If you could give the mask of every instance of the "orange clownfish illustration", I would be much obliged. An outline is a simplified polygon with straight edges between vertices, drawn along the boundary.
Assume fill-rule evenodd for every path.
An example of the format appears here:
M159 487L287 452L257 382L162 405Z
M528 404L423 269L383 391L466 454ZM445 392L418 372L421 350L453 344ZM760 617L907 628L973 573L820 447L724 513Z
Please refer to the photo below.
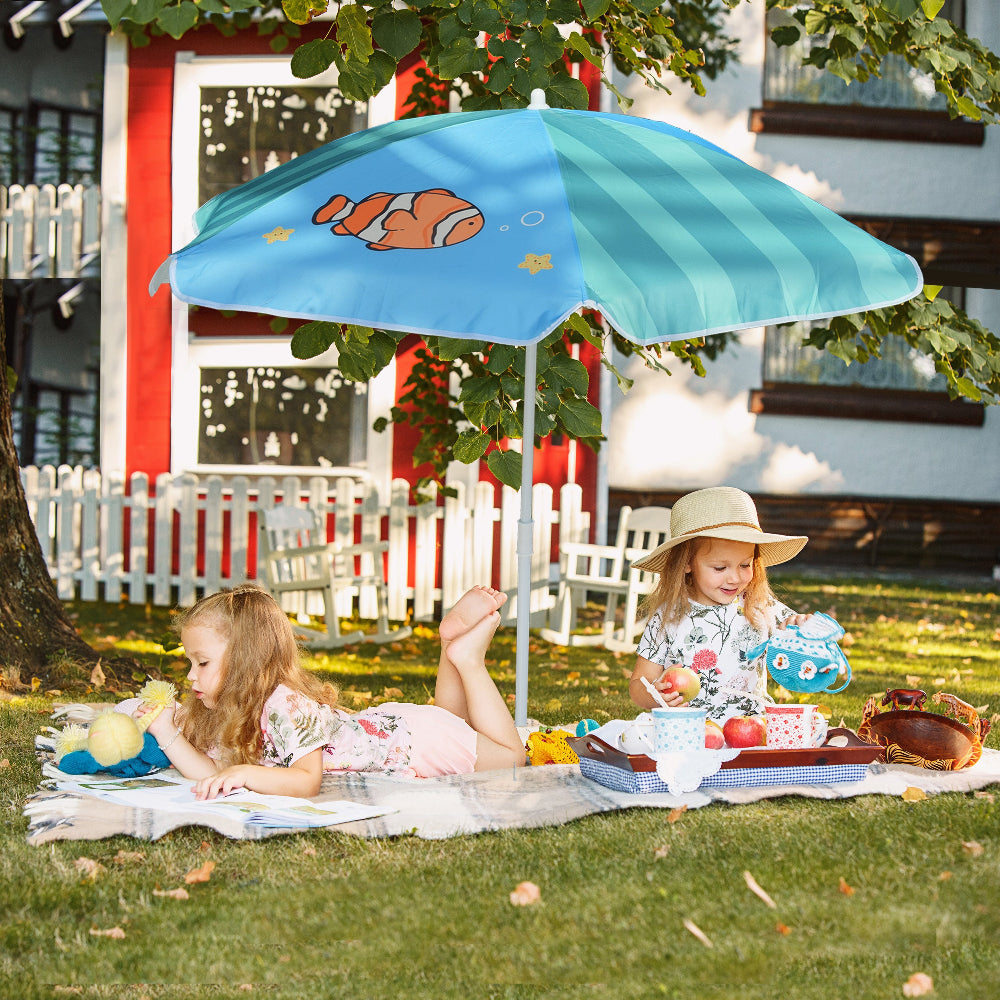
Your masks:
M333 223L330 230L336 235L351 235L365 242L368 248L374 250L405 249L427 249L455 245L476 236L483 227L484 220L479 208L444 189L431 189L426 191L399 194L375 193L356 203L341 194L336 195L314 213L312 220L314 224Z

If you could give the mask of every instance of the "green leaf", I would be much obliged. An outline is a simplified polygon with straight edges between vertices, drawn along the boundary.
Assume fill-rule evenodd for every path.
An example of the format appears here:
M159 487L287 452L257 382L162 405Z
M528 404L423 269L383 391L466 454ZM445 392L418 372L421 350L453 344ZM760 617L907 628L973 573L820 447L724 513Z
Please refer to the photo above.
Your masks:
M581 81L564 73L559 73L551 78L546 87L548 98L553 105L578 110L586 110L589 103L589 93L585 84Z
M569 389L579 397L586 397L589 387L589 376L585 365L580 361L564 354L557 354L552 356L551 362L545 370L545 381L559 392Z
M563 57L566 44L558 28L551 23L541 28L533 28L525 31L522 37L525 54L534 66L549 66Z
M588 21L594 21L605 15L610 7L610 0L583 0L582 5Z
M341 66L338 78L338 86L346 99L360 102L368 100L383 89L386 84L391 80L398 62L390 55L382 50L375 50L366 62L347 61Z
M478 48L474 40L468 37L459 37L440 53L437 67L438 75L445 79L455 79L465 74L481 72L485 67L488 59L486 50Z
M184 0L179 5L163 7L157 18L156 22L165 32L175 39L179 39L198 22L199 13L196 4L191 0Z
M925 297L930 301L934 301L944 286L936 285L926 285L925 283L923 290Z
M584 399L574 398L562 402L557 411L559 419L573 437L580 438L600 437L601 433L601 411Z
M101 7L112 29L117 29L122 18L126 16L130 10L132 6L131 0L101 0Z
M515 68L505 59L496 60L490 67L486 86L490 92L498 94L504 91L511 86L515 78Z
M482 458L491 440L487 433L468 430L461 433L455 443L453 451L455 459L465 464L470 464Z
M6 368L7 386L9 394L13 394L17 385L17 374L11 366L7 365Z
M575 0L550 0L547 10L548 19L557 24L573 24L578 22L580 11L579 3Z
M926 17L930 20L934 19L944 6L945 0L921 0L921 7Z
M982 398L982 394L979 388L969 379L965 377L961 377L956 380L955 384L956 388L961 395L975 401L980 401Z
M498 377L493 375L468 378L463 381L459 398L460 403L480 403L497 398L500 393L500 381Z
M487 366L488 370L494 374L500 374L506 371L510 367L513 362L518 350L515 346L506 344L495 344L490 347L489 359Z
M325 13L328 8L327 0L282 0L282 8L289 21L298 24L305 24L310 22L316 14ZM205 6L205 0L202 0L202 5Z
M801 33L797 26L793 25L784 25L778 27L771 32L771 39L776 46L788 46L796 44L801 37Z
M368 25L366 12L360 4L343 4L336 18L337 40L346 50L343 54L348 62L354 61L362 63L367 62L373 51L372 32Z
M471 27L474 31L486 33L490 35L499 33L505 30L506 26L499 11L489 0L473 0L473 9Z
M422 26L419 15L408 9L390 11L376 15L372 23L372 37L377 44L397 60L410 53L418 44L421 38Z
M318 356L324 353L336 343L342 342L341 328L339 324L322 321L315 321L304 324L296 329L291 339L291 351L294 358L301 359L306 359Z
M298 45L291 58L291 69L294 76L299 79L307 79L325 72L334 62L339 52L339 47L336 42L330 39L318 39Z
M487 465L494 476L502 483L518 490L521 484L521 476L522 456L518 453L510 451L498 450L490 453L487 458Z
M904 21L912 17L921 7L919 0L881 0L881 6L899 20Z
M566 49L577 53L583 57L586 61L598 68L603 67L603 55L600 51L596 51L587 40L587 39L578 32L572 31L566 40Z

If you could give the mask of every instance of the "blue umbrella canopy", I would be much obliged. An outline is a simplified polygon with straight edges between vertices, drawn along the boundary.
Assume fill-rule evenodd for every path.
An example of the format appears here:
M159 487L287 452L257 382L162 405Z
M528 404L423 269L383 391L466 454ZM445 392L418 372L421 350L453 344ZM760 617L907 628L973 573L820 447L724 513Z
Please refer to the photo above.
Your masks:
M916 262L783 183L689 132L652 120L593 112L549 109L537 90L528 109L448 114L393 122L338 139L210 200L195 215L196 238L165 261L151 280L150 293L167 280L179 299L200 305L498 343L527 344L525 386L535 382L535 344L581 307L596 309L622 334L638 344L651 344L776 323L828 317L902 302L919 293L923 281ZM531 568L533 448L524 449L517 553L519 592L526 595ZM515 722L526 722L529 606L518 599ZM533 407L525 407L524 442L534 441Z
M179 299L202 305L521 345L540 340L581 307L597 308L626 338L644 344L885 306L911 298L923 284L916 262L788 186L688 132L661 122L610 114L542 108L461 113L392 122L330 143L208 201L194 217L198 235L159 269L150 290L167 278Z

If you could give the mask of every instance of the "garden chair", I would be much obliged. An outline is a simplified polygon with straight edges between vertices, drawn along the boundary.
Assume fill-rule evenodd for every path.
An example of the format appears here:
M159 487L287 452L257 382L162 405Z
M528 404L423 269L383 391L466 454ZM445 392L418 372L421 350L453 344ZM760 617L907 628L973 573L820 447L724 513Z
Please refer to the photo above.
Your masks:
M320 519L314 510L286 505L261 510L260 551L259 561L265 586L280 603L287 595L302 595L301 611L307 611L309 595L321 592L324 612L325 631L295 627L309 649L327 649L364 641L383 643L405 638L411 634L410 628L390 628L388 620L388 597L383 558L389 546L386 541L367 541L356 544L328 542ZM377 603L376 632L341 631L340 620L351 616L355 597L359 600L364 587L374 587Z
M560 545L560 579L556 602L550 615L550 627L541 630L541 637L548 641L568 646L601 645L613 651L633 652L645 620L637 620L640 599L651 591L655 581L655 574L634 569L631 564L669 538L670 509L664 507L624 508L620 511L617 535L613 545L568 542ZM600 633L575 633L578 612L592 594L603 595L606 604ZM624 617L621 626L617 622L619 601L624 601Z

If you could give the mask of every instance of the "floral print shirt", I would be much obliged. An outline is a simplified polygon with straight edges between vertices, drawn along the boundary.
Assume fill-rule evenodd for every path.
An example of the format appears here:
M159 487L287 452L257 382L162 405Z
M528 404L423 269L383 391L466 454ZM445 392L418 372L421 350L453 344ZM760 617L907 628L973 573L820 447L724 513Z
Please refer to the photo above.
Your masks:
M277 687L265 704L261 720L263 739L262 764L269 766L289 766L296 760L318 748L323 747L323 766L325 771L377 771L389 774L413 774L410 765L410 733L404 719L392 713L391 703L353 714L322 704L282 684Z
M742 604L736 601L728 605L704 605L691 600L689 613L676 624L664 627L659 610L650 617L636 650L637 655L664 666L681 664L694 670L699 676L702 689L690 705L708 710L708 717L720 724L732 716L762 714L766 692L766 671L763 658L748 662L747 652L768 638L768 631L761 631L750 624L744 616ZM796 613L778 601L767 609L768 621L776 623L783 622Z

